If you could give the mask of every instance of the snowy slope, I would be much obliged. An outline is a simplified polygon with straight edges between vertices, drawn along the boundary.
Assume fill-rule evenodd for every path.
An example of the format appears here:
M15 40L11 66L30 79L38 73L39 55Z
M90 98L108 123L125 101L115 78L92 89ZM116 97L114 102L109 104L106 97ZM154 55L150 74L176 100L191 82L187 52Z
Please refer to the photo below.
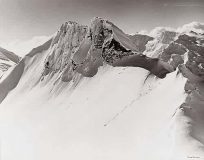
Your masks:
M64 23L55 36L47 42L34 49L22 59L18 65L0 81L0 124L1 160L44 160L69 159L78 160L82 159L89 160L125 160L142 159L140 160L170 160L204 159L203 147L204 143L203 130L203 97L204 93L203 86L202 64L203 35L199 32L199 36L192 33L162 31L154 37L142 35L130 36L126 34L112 23L100 18L95 18L90 27L71 22ZM150 43L155 43L155 48L164 45L164 49L159 52L151 51L152 55L156 54L158 58L149 57L142 55L143 49L146 54Z
M179 105L181 104L185 97L182 90L184 86L185 79L180 77L176 78L175 74L167 76L167 79L157 81L154 78L142 85L148 73L144 69L126 68L113 68L106 67L100 69L99 73L93 78L84 78L76 88L72 84L63 83L56 87L51 82L45 86L37 86L32 89L29 88L29 84L25 85L24 81L29 80L29 75L22 78L20 83L16 89L7 98L1 105L1 121L2 153L3 159L65 159L122 159L134 159L138 158L145 159L160 159L179 154L186 154L182 149L185 141L177 153L173 152L174 147L173 140L175 138L170 127L172 116ZM162 100L156 101L154 100L162 96ZM169 149L169 145L173 146L170 153ZM163 95L166 90L170 91L167 94ZM148 151L150 154L143 154ZM159 140L154 142L155 138ZM54 91L50 91L51 87Z

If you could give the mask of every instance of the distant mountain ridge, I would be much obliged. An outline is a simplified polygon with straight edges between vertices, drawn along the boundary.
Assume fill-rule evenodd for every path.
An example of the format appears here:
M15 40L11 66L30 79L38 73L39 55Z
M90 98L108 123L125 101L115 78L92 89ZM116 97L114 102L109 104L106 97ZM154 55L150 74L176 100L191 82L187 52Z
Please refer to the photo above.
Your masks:
M5 71L6 71L12 66L19 63L20 59L20 57L16 55L16 54L5 49L0 47L0 77L2 76Z

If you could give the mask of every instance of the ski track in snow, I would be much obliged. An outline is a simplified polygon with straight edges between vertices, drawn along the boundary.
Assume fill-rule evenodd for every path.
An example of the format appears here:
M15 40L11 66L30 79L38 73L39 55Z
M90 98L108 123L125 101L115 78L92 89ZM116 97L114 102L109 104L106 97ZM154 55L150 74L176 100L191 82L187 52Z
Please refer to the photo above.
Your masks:
M136 96L138 97L134 99L128 104L123 107L120 112L117 113L110 119L104 124L105 127L109 125L115 120L130 107L144 96L145 96L151 93L156 87L153 87L157 84L150 83L152 84L148 84L149 83L145 81L147 81L149 77L148 78L148 75L146 79L145 77L144 84L141 88L138 96ZM148 87L147 86L148 90L149 91L144 90L144 89L147 84ZM150 85L155 85L153 86ZM122 73L121 71L120 73ZM160 84L159 82L158 84Z

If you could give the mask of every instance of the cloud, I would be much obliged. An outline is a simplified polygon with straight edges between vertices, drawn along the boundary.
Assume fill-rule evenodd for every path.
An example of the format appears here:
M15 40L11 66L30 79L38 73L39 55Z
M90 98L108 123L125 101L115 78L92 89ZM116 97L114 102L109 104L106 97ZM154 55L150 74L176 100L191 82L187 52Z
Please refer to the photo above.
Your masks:
M170 27L157 27L153 29L149 32L149 35L153 37L157 37L157 38L161 36L163 33L163 32L168 31L175 32L175 29Z
M173 6L180 7L204 7L204 5L200 3L189 3L185 2L187 3L177 3Z
M18 55L22 57L26 55L30 51L34 48L44 43L52 37L53 36L36 36L32 38L32 39L24 41L20 40L15 40L8 43L0 43L0 46L8 50L13 52Z
M150 32L143 30L137 33L144 34L157 38L160 37L163 32L167 31L179 33L188 33L192 31L193 31L197 33L204 34L204 23L196 22L195 21L187 24L184 24L183 26L175 28L169 27L156 27L149 31Z
M137 33L142 34L143 34L147 35L148 33L148 31L146 30L142 30Z
M192 31L196 31L195 32L203 34L204 32L204 23L195 22L191 22L193 23L186 24L181 27L177 28L177 32L183 33Z

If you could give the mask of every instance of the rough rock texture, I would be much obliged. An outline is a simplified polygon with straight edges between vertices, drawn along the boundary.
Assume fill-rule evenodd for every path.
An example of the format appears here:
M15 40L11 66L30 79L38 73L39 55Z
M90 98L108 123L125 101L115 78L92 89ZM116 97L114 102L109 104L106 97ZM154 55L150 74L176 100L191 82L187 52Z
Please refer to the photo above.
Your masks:
M187 79L184 89L186 96L185 102L179 106L179 111L175 111L179 114L179 112L185 116L187 120L186 125L188 125L189 131L189 136L193 137L202 144L204 144L204 136L203 134L204 130L203 126L204 122L203 113L204 115L204 109L203 105L204 97L204 34L204 30L203 25L197 24L195 25L191 26L187 26L186 25L187 29L181 30L176 33L169 33L167 37L163 36L156 36L153 41L148 42L147 49L144 53L148 53L153 57L157 57L170 64L176 71L177 68L180 74ZM188 28L194 29L192 30Z
M90 27L78 24L78 23L69 21L62 25L60 29L54 38L48 43L49 53L45 61L43 76L50 74L60 73L59 75L61 80L67 82L71 81L75 77L81 75L85 77L93 77L98 71L99 66L106 64L116 67L124 66L122 67L141 67L148 70L153 74L160 78L164 78L166 74L175 70L178 69L186 75L195 75L196 79L199 80L203 79L204 69L204 62L203 53L204 49L203 42L204 38L203 35L190 32L187 34L179 33L162 29L155 32L155 38L145 35L138 34L134 35L127 35L120 29L111 22L97 17L93 19ZM192 73L185 74L190 71Z
M56 36L53 39L51 43L49 52L50 52L45 61L43 76L50 74L56 73L60 73L61 80L67 82L71 81L72 79L80 74L86 77L90 77L94 76L97 72L99 67L106 63L107 64L117 67L124 66L141 67L146 69L160 78L164 78L166 74L172 71L172 67L168 63L162 62L157 58L149 58L142 54L146 47L145 48L146 43L154 38L148 36L142 35L137 35L131 36L126 34L112 23L108 21L97 17L93 19L90 27L80 25L75 22L68 22L62 25Z
M164 31L166 32L162 32L158 35L157 35L153 41L148 42L147 46L147 50L145 51L145 55L148 55L152 57L157 57L163 61L164 61L170 64L174 69L175 70L180 64L184 64L188 71L192 72L193 75L200 77L199 79L203 79L204 73L204 37L202 34L191 31L188 33L180 33L172 32Z
M201 143L204 144L204 136L203 134L204 130L203 126L204 120L203 116L204 110L203 104L204 98L204 90L203 79L204 77L195 75L195 74L190 71L185 65L180 65L179 68L183 75L183 76L187 78L187 82L186 82L184 90L187 95L185 100L183 104L180 107L180 108L185 116L188 117L189 121L189 135L193 137Z
M167 62L166 58L170 59L171 56L167 55L167 58L164 53L167 48L168 48L171 43L173 43L176 37L177 33L173 31L171 31L165 28L157 28L152 31L151 36L153 36L154 39L152 41L148 41L148 43L146 45L146 51L145 49L144 54L151 57L163 59L161 57L162 54L165 62Z
M169 30L162 32L161 31L160 40L161 38L161 43L166 44L167 44L171 43L174 39L176 35L176 32L172 31L167 31Z
M198 76L203 76L204 74L204 67L203 69L204 63L204 48L199 42L203 43L199 40L202 40L202 38L195 37L189 36L185 34L180 36L179 36L177 40L177 43L179 43L186 47L187 48L189 52L188 53L188 59L185 65L192 73Z
M168 47L164 49L164 50L160 56L161 59L165 61L168 61L171 57L173 54L179 55L183 55L186 51L185 47L184 47L181 45L174 42L170 43Z
M129 37L134 43L138 48L140 52L144 52L146 49L146 45L148 42L153 40L154 38L147 35L136 34L134 35L129 35Z
M177 54L173 54L172 53L171 58L169 61L170 65L173 66L174 70L176 70L176 69L179 65L184 63L183 57L181 55Z
M187 80L184 89L186 94L187 94L186 98L184 102L180 107L181 112L188 118L189 131L189 135L193 137L201 143L204 144L204 138L203 134L204 130L203 126L204 122L203 113L204 115L204 109L203 105L204 97L204 43L203 38L204 40L204 35L200 33L193 31L188 32L180 34L164 51L160 56L164 61L168 61L176 70L177 66L179 71ZM170 59L169 61L169 57L171 57Z

